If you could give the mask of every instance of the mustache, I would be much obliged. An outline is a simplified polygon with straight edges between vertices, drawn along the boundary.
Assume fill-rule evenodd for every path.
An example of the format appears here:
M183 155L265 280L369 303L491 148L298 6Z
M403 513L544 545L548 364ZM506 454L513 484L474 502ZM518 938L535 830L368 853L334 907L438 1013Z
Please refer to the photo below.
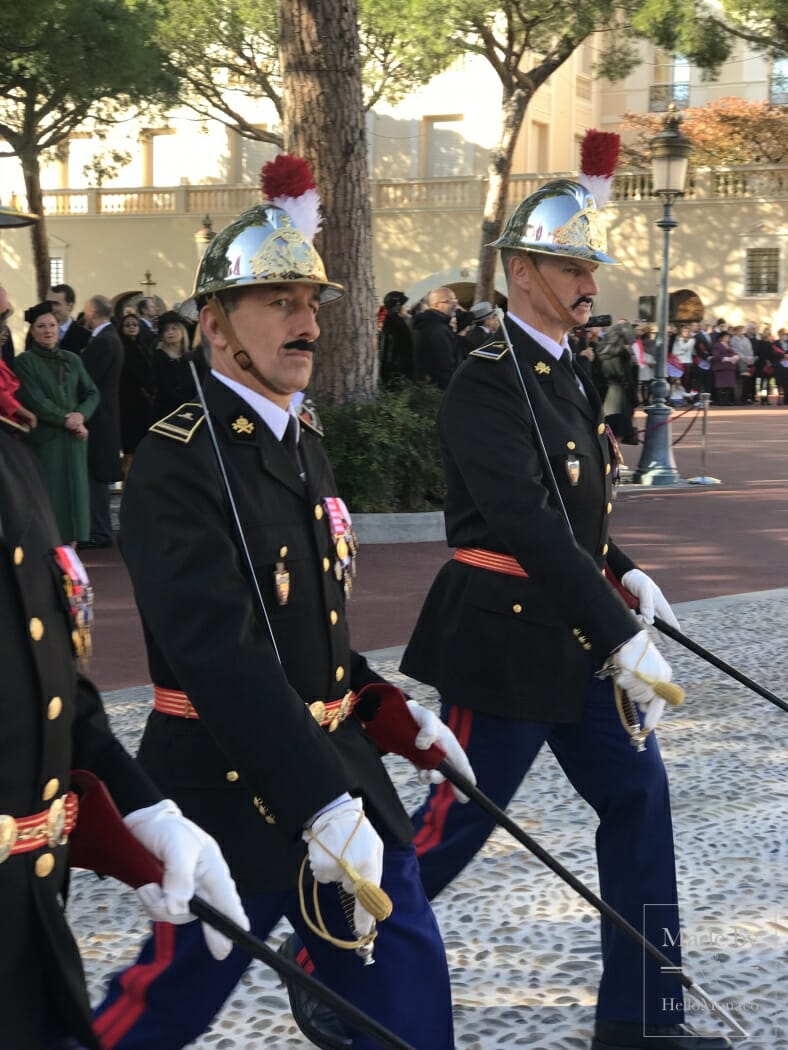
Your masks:
M299 339L290 342L284 345L284 349L289 349L302 350L313 353L317 350L317 343Z
M586 303L593 308L593 298L589 296L581 296L573 303L570 309L575 310L580 304Z

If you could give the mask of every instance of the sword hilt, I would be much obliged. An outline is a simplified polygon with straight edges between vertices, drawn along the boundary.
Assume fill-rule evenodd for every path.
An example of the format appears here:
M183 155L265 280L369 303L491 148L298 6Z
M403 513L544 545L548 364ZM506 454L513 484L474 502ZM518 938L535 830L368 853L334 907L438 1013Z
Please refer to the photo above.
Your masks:
M631 672L642 681L650 686L654 691L656 695L663 699L672 706L678 706L683 703L686 694L683 688L676 683L672 682L667 682L660 680L636 670Z

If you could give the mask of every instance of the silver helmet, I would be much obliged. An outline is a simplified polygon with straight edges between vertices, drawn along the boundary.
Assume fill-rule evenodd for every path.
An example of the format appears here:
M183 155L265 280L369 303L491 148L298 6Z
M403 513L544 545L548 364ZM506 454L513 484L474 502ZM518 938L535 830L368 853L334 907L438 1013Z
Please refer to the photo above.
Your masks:
M591 193L581 183L566 179L558 179L548 183L522 201L511 215L501 236L490 246L536 252L554 256L569 256L597 263L616 265L616 261L606 254L606 232L601 214Z
M271 203L264 203L250 208L216 235L205 252L197 273L194 296L199 303L207 296L223 290L249 286L272 284L315 284L320 286L320 302L325 303L339 298L344 293L344 287L327 279L323 262L310 240L298 229L287 211Z

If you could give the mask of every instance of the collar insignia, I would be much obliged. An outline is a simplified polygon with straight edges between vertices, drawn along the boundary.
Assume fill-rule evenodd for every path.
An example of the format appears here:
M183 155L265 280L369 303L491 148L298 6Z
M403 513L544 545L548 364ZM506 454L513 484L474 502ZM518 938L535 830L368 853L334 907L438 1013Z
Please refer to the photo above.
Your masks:
M309 397L302 402L297 414L301 425L312 431L322 438L324 433L321 421L318 415L313 401Z
M253 434L255 429L254 423L246 418L244 415L239 415L231 424L233 430L236 434L249 436Z
M536 362L535 369L536 373L540 375L549 375L551 372L551 368L548 364L543 361Z

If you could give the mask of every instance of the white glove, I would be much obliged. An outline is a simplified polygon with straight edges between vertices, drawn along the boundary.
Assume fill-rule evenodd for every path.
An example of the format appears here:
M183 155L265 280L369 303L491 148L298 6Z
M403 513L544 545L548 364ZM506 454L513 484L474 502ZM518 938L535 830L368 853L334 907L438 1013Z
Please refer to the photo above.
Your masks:
M653 625L655 614L676 629L680 629L679 623L670 605L667 601L658 585L645 573L638 569L633 569L626 572L621 578L621 583L639 602L639 618L647 625Z
M419 727L419 732L414 741L417 749L428 750L434 743L446 753L446 757L459 773L475 785L476 779L474 772L463 749L452 730L447 726L430 710L411 700L407 702L407 707ZM446 779L438 769L421 769L418 775L422 783L440 783ZM467 803L469 798L452 785L455 796L460 803Z
M383 860L383 843L364 814L361 799L352 798L342 802L318 816L302 836L308 847L309 862L315 880L320 883L339 882L348 894L353 892L353 882L336 859L342 857L360 875L377 885L381 885ZM354 924L357 936L364 936L373 930L375 920L356 900L354 911Z
M189 910L189 902L194 895L198 894L245 930L250 927L228 867L214 839L184 816L172 800L165 799L155 805L134 811L123 819L132 834L164 865L163 884L153 883L140 887L136 893L152 920L179 924L191 922L195 917ZM214 929L203 923L203 932L208 949L217 961L226 958L232 949L232 942Z
M654 729L664 711L666 701L657 695L651 686L632 672L636 670L652 678L665 682L671 681L672 673L670 666L650 640L647 632L643 629L612 654L611 658L620 670L617 680L621 689L625 690L644 715L643 728L649 730Z

